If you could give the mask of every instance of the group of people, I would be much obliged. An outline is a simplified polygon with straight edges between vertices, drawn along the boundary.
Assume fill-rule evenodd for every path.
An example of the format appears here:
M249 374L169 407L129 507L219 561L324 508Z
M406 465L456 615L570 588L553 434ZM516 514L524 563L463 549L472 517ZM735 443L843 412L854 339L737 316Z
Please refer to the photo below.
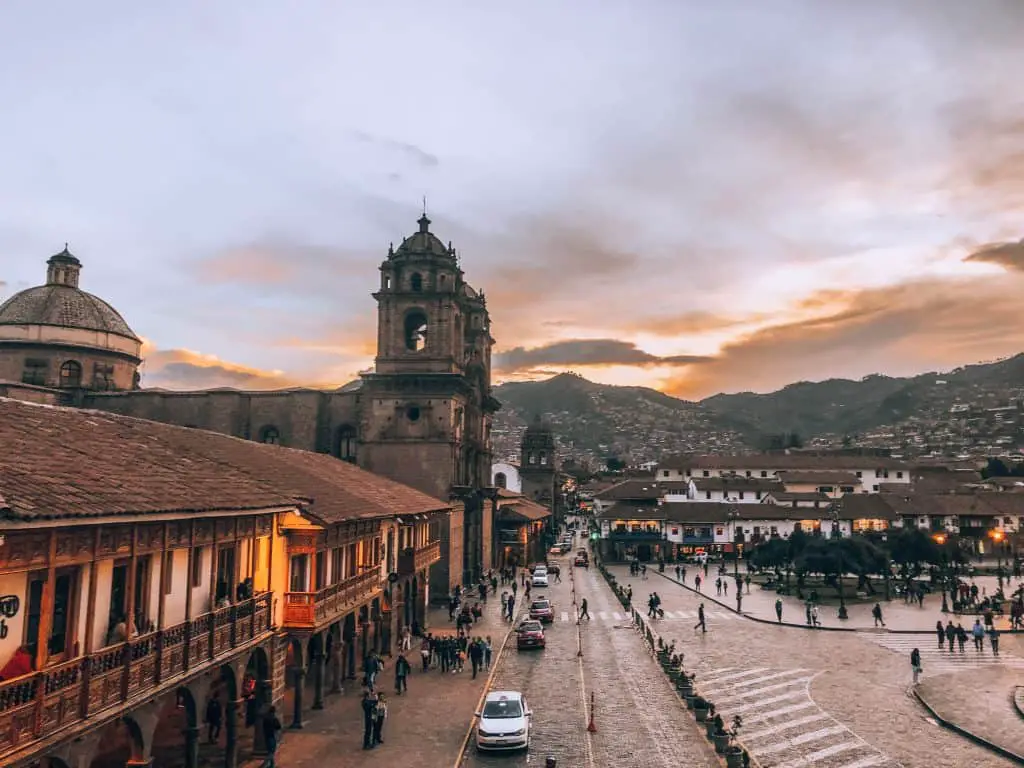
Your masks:
M466 633L459 631L457 635L434 635L430 632L421 640L420 650L422 671L426 672L432 669L439 669L443 673L455 674L463 671L467 659L471 662L474 678L480 669L489 669L493 652L492 636L470 638Z
M964 653L969 633L973 641L975 650L979 652L984 651L984 641L987 634L994 656L999 654L999 632L991 621L991 617L987 617L986 624L983 626L981 619L976 619L970 633L958 622L955 626L950 619L944 627L940 619L936 624L935 631L940 649L948 645L948 652L954 652L954 640L958 645L960 653Z

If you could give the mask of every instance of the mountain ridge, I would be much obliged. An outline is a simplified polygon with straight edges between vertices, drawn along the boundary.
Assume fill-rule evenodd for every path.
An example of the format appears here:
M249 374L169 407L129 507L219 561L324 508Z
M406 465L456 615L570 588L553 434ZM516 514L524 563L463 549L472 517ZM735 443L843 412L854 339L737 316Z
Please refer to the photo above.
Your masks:
M652 454L651 459L670 451L758 448L770 436L794 432L807 439L827 435L849 436L886 426L924 419L940 419L955 406L1019 402L1024 384L1024 353L997 361L961 366L945 372L932 371L902 378L873 373L858 380L838 378L795 382L770 393L720 393L698 401L683 400L651 388L599 384L574 373L562 373L541 381L503 383L494 388L494 395L506 405L496 421L496 435L515 434L537 413L552 422L570 453L575 450L596 456ZM516 445L501 446L505 453L513 452Z

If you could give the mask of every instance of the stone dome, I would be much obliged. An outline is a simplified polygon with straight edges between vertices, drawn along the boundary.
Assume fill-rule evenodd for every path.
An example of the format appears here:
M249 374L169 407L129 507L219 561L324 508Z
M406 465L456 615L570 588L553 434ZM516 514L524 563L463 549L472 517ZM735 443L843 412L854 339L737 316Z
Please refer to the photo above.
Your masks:
M78 287L78 275L82 264L66 249L48 259L47 284L26 289L8 298L0 307L0 326L47 325L111 333L136 341L141 341L117 311L110 304Z
M451 246L447 246L435 235L429 231L430 219L424 214L418 221L419 229L416 233L404 239L397 249L395 249L391 257L411 257L415 256L440 257L455 260L455 253Z

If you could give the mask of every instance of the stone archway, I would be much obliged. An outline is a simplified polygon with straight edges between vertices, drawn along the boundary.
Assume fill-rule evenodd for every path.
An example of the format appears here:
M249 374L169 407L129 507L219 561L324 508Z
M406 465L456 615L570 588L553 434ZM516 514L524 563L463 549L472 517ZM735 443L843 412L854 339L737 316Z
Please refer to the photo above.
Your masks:
M182 687L165 695L163 703L159 710L156 723L151 740L151 753L154 768L182 765L182 744L184 740L184 768L198 768L199 764L200 719L196 700L191 690L186 687Z
M328 693L342 693L341 681L343 676L344 653L346 645L342 638L342 622L335 622L325 631L325 661L327 668L327 674L329 678L329 686Z
M243 672L240 694L244 720L244 727L239 739L239 751L240 755L265 754L265 744L262 725L263 718L269 714L272 707L273 684L270 661L265 648L255 647L251 651Z
M285 716L282 720L288 719L288 727L300 730L303 726L302 714L304 707L304 695L306 683L308 655L307 648L300 638L289 637L287 650L285 658L286 682L282 705Z
M130 762L143 762L146 754L145 746L141 729L136 721L129 716L122 716L111 721L102 728L96 739L96 750L88 768L123 768Z
M309 661L309 671L313 679L313 696L312 709L319 710L324 709L325 670L326 652L325 633L319 632L310 637L307 648L307 657Z
M342 677L346 679L355 679L356 675L356 656L357 624L355 613L350 613L345 616L342 626L341 631L344 653Z

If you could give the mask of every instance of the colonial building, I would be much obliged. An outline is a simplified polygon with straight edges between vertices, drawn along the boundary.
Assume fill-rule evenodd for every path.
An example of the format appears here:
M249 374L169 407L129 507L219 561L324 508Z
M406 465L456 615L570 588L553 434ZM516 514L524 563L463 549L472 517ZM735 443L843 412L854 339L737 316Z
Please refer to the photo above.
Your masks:
M491 483L495 488L502 489L506 489L515 493L522 493L522 480L520 476L520 469L519 465L508 462L497 462L492 465L491 472Z
M544 560L545 531L552 515L549 509L519 494L499 488L496 501L494 543L495 549L493 560L496 568L510 568L523 567L531 563Z
M380 266L380 286L374 294L378 309L377 352L373 371L337 390L325 391L301 388L271 392L222 389L186 392L135 389L141 343L114 308L77 288L80 262L66 251L49 259L47 285L17 294L0 307L0 395L35 401L75 405L331 455L417 489L433 497L454 501L451 514L438 523L442 563L431 571L433 594L441 600L455 584L468 583L492 566L491 418L500 405L491 395L491 350L494 343L485 296L466 282L454 247L442 243L430 230L430 221L425 215L418 220L418 230L389 252Z
M525 431L522 439L520 473L523 495L532 500L551 509L555 516L556 522L560 522L559 504L560 494L555 439L551 428L537 416Z
M359 658L372 649L387 653L401 626L425 621L430 566L440 558L438 531L449 504L326 456L108 414L0 400L0 651L0 764L19 768L45 763L49 768L110 767L179 764L184 743L184 766L196 768L200 755L230 767L261 750L261 717L270 703L279 703L283 722L299 728L307 701L318 707L328 689L338 691L343 677L354 677ZM199 744L201 714L211 699L224 711L224 734L215 744Z
M13 295L0 306L0 380L23 385L24 398L53 402L56 394L45 390L59 390L69 402L82 392L93 391L129 390L137 387L141 342L117 311L106 302L78 287L82 263L66 249L48 259L45 284L27 289Z

